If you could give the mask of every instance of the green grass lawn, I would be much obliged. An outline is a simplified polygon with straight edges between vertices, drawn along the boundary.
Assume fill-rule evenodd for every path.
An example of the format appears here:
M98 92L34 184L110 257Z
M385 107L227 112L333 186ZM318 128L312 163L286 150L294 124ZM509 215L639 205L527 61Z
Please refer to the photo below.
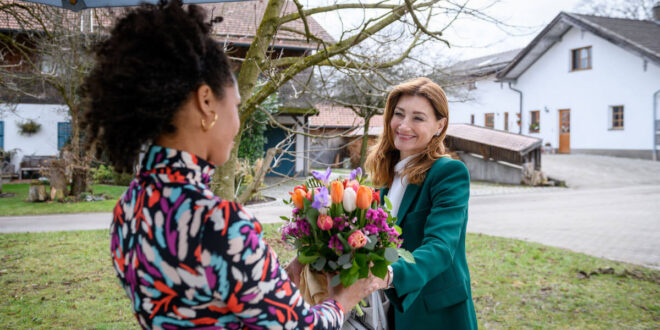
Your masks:
M3 193L14 193L15 196L7 198L0 198L0 216L33 215L64 213L104 212L111 212L117 200L126 189L127 187L123 186L103 185L93 185L92 190L95 195L104 194L111 197L110 199L101 201L68 203L60 202L43 202L37 203L27 202L29 186L26 182L21 184L3 184L2 189Z
M660 323L660 272L623 263L609 261L538 244L514 240L472 234L467 237L468 255L472 277L473 294L480 328L657 328ZM128 300L116 279L110 262L108 231L101 230L75 232L0 234L0 326L8 328L137 328ZM283 260L289 260L294 253L280 243L275 225L264 225L266 238ZM602 271L611 267L613 271Z

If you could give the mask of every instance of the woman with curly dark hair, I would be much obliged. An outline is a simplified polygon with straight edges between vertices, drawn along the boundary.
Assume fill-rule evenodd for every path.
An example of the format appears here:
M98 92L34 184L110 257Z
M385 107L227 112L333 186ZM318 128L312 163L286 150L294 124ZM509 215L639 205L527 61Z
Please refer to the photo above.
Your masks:
M261 225L238 204L215 197L207 185L213 176L214 164L221 165L229 158L234 137L239 131L238 105L240 100L228 60L216 42L209 35L211 25L205 22L203 9L194 5L183 10L180 1L143 6L132 10L119 20L108 38L96 48L97 62L82 89L90 104L84 118L90 142L99 144L117 169L130 169L137 160L142 146L148 146L139 172L115 207L111 229L111 253L115 270L127 294L140 325L146 328L215 327L226 328L340 328L346 310L352 309L359 300L378 288L379 282L371 278L358 281L351 289L331 288L331 298L316 306L307 305L278 262L277 256L262 238Z

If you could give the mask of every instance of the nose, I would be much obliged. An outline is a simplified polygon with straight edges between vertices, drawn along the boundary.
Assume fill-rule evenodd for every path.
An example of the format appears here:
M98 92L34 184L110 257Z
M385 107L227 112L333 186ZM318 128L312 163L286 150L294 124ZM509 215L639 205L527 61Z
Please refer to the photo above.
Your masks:
M401 120L399 125L399 129L402 129L407 130L409 127L409 119L407 116L402 119L404 120Z

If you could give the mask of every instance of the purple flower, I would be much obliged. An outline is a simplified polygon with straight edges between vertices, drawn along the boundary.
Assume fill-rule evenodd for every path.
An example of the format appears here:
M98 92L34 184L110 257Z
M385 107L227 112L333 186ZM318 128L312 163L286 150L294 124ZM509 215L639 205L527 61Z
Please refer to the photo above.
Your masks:
M326 207L330 205L330 198L329 193L327 187L323 186L325 187L321 187L318 193L314 194L314 200L312 204L311 205L312 208L319 209Z
M359 167L350 172L350 180L355 180L356 178L357 177L362 175L362 169Z
M342 254L343 246L343 245L340 240L335 236L337 235L333 235L330 239L329 242L328 247L334 251L339 255Z
M325 184L327 184L331 173L331 169L329 166L326 171L323 173L316 171L312 171L312 175L318 180L322 181Z

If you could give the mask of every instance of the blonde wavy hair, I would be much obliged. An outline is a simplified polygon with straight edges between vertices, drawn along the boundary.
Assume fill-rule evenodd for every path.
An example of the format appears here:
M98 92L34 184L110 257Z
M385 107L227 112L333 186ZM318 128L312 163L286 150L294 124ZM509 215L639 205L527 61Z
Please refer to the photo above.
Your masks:
M393 135L391 129L391 122L395 108L402 95L421 96L427 99L432 106L437 120L447 118L446 122L439 136L434 135L424 151L412 159L404 170L401 176L407 176L407 182L414 184L422 184L429 169L438 158L448 156L444 144L448 124L448 103L446 95L441 87L427 78L419 77L396 86L389 93L384 113L384 121L385 125L376 145L372 147L367 158L365 165L375 186L382 187L391 185L394 177L394 166L400 159L400 152L395 148Z

